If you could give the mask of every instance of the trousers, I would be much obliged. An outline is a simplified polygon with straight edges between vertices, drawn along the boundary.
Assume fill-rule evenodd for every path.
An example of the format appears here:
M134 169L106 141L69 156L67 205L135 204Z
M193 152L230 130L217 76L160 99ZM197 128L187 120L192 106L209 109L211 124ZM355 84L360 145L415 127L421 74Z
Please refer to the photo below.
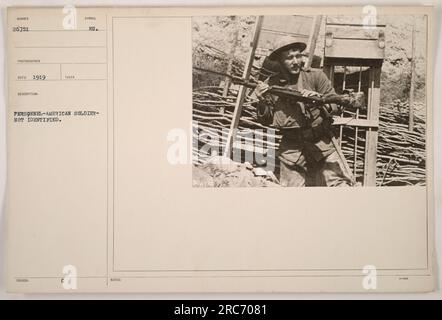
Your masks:
M315 142L302 140L302 137L286 137L283 135L278 153L278 157L280 161L280 182L282 186L291 187L318 186L339 187L351 186L352 182L351 177L346 173L343 163L335 149L329 137L327 136L322 137Z

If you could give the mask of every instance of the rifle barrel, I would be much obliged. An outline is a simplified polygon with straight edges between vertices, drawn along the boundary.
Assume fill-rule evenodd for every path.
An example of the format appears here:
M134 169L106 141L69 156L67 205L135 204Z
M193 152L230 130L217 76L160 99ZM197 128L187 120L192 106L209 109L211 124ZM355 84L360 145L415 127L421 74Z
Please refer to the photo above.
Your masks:
M301 102L318 105L318 104L322 104L335 103L339 104L343 102L343 97L340 95L334 95L330 97L325 98L321 96L310 96L306 97L302 95L300 91L279 86L270 86L268 92L275 95L284 97L289 98L293 98ZM253 81L243 79L243 78L225 73L207 69L202 68L193 66L193 68L200 71L208 72L219 75L229 77L234 84L241 85L251 89L256 89L257 83Z

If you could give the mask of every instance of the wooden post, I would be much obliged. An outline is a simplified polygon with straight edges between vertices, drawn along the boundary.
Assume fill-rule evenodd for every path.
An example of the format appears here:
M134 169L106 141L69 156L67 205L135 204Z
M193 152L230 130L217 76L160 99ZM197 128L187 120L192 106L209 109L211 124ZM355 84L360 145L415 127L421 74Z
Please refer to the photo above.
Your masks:
M342 90L344 91L346 88L346 82L347 70L347 66L344 66L344 72L343 79ZM343 128L343 127L341 124L339 127L339 146L342 147ZM341 119L343 116L343 114L341 114Z
M413 15L412 37L411 47L411 79L409 97L409 131L413 131L414 125L414 97L415 69L415 36L416 32L415 19Z
M354 175L356 178L357 170L357 156L358 136L358 127L355 127L354 147L354 160L353 169ZM362 71L362 66L361 66L359 71L358 88L358 92L361 92ZM355 118L358 119L359 117L359 108L356 109L356 114Z
M316 49L317 40L321 25L322 21L322 15L316 15L314 19L312 30L309 41L309 53L308 60L306 65L306 69L307 68L311 67L313 61L315 49Z
M376 164L377 154L378 132L377 128L370 128L366 132L365 156L364 169L364 186L376 186ZM381 67L376 66L370 68L369 75L368 105L367 116L368 120L379 120L380 94L380 85Z
M237 45L238 41L239 29L237 25L236 16L233 17L235 24L234 23L235 29L235 31L232 38L232 44L228 57L228 63L226 71L227 74L231 74ZM224 86L222 95L224 98L227 97L230 88L231 82L231 78L227 76L226 75L224 82ZM224 115L225 107L221 107L220 109L220 113Z
M234 139L235 141L236 132L239 122L242 111L242 108L247 88L243 86L240 87L236 101L232 120L227 138L226 147L224 152L224 156L230 158L232 154ZM255 25L253 35L253 39L250 45L251 47L245 66L243 74L243 78L247 80L249 79L258 42L262 26L264 16L258 16Z

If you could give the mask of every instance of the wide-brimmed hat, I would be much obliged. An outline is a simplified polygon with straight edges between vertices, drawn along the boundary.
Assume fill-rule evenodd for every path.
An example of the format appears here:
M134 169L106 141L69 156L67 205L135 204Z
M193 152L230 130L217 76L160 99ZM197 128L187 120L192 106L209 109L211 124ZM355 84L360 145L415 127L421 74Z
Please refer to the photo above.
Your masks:
M274 61L278 60L281 53L281 52L286 51L291 49L296 50L300 50L298 51L302 52L306 49L307 45L303 42L293 42L293 38L284 38L279 41L278 42L275 46L276 49L268 56L269 59Z

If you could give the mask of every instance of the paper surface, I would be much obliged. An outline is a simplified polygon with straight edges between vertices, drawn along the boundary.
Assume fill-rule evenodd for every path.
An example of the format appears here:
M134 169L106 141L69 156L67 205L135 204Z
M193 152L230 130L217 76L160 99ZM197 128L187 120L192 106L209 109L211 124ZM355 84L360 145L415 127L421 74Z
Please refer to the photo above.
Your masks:
M432 140L431 113L432 63L430 42L426 51L426 180L423 185L343 188L195 188L192 184L192 17L216 16L303 15L361 15L361 8L278 8L189 8L185 9L137 8L8 8L8 174L7 205L8 235L8 287L11 292L129 292L390 292L432 291L434 283ZM424 7L377 8L381 15L426 15L427 27L425 37L431 38L431 8ZM170 163L170 154L177 131L184 137L186 163ZM371 278L375 277L376 287L363 287Z

